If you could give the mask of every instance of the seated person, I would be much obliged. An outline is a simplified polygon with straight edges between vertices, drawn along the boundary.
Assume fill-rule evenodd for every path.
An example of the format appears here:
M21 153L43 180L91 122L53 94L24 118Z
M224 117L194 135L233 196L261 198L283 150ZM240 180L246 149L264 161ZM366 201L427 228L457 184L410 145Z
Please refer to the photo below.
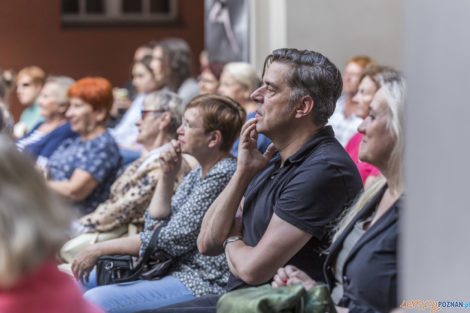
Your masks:
M366 119L370 113L370 104L376 92L380 88L381 81L389 76L396 76L396 71L387 67L371 64L366 67L362 74L357 92L353 99L357 104L355 113L359 118ZM359 131L356 134L352 136L345 148L348 153L356 164L366 189L375 181L380 174L380 171L375 167L367 163L360 160L358 156L360 146L363 136Z
M220 83L220 77L225 63L219 62L214 62L202 67L201 72L198 83L200 91L200 94L212 94L216 93Z
M0 313L57 313L61 312L76 313L101 313L102 311L86 302L82 297L77 285L70 276L60 272L55 264L54 257L66 236L71 218L71 210L64 210L63 205L51 193L46 186L42 177L35 169L30 159L17 151L12 141L4 135L0 135Z
M257 104L250 97L253 91L260 87L261 81L255 69L249 63L241 62L232 62L227 64L226 64L221 75L219 87L216 93L230 97L239 103L240 103L247 113L247 120L255 117ZM259 133L258 138L258 148L263 154L271 142L272 141L265 136ZM235 156L237 156L238 150L239 138L238 138L231 149L231 153Z
M262 86L253 92L251 96L258 104L258 114L244 125L241 132L236 171L228 185L210 207L204 218L198 240L198 247L201 253L208 255L225 254L231 273L228 285L229 290L261 285L270 282L279 267L289 264L297 266L314 277L321 278L325 251L329 242L328 234L335 220L356 196L361 191L362 185L356 166L336 139L330 126L325 126L334 109L335 103L341 92L341 75L337 67L324 56L314 51L291 49L276 49L266 59ZM156 309L151 312L215 312L219 296L206 296L165 308ZM263 155L258 151L256 139L258 132L265 134L273 143ZM280 152L273 156L275 146ZM243 210L237 214L240 206ZM237 219L241 213L241 222Z
M229 152L234 141L238 136L245 117L245 112L238 104L229 98L216 95L204 95L195 98L189 103L183 117L183 125L178 128L178 140L173 140L168 149L161 154L162 177L158 184L150 206L144 215L145 225L143 232L137 235L103 242L90 246L77 255L71 267L76 277L83 280L89 289L85 294L85 298L97 304L109 312L129 312L162 306L209 294L220 294L224 291L228 277L228 267L223 255L215 257L205 256L199 253L196 241L204 214L216 197L225 187L236 168L236 160ZM161 227L158 236L156 247L176 257L176 264L164 278L152 281L140 280L129 283L116 284L96 287L95 271L89 274L99 256L114 254L127 254L136 255L141 254L147 246L157 224ZM189 173L178 187L175 194L171 196L175 178L182 161L181 153L187 153L195 157L200 165Z
M150 68L151 56L147 56L142 59L134 61L132 65L132 84L136 91L136 97L128 109L124 114L121 120L114 128L110 128L109 130L111 134L120 147L119 148L139 151L141 147L136 142L139 133L136 123L140 118L140 113L143 108L143 103L146 95L158 89L154 77L152 69ZM116 103L120 99L115 99Z
M137 124L139 128L139 135L136 140L145 147L142 156L131 164L116 180L111 187L109 198L98 206L95 211L80 218L74 226L77 234L85 232L87 233L72 239L64 245L61 251L61 258L70 264L77 253L90 244L119 237L128 232L128 227L131 223L141 228L143 213L149 205L152 196L161 176L160 166L158 159L162 150L168 145L171 140L177 137L176 131L181 123L183 110L180 97L169 91L158 91L148 95L144 101L144 108L141 119ZM175 182L175 188L191 168L184 158Z
M341 144L345 146L349 140L355 133L359 124L361 123L361 119L355 115L356 104L352 98L356 94L362 71L369 64L373 64L374 60L367 56L355 56L347 60L347 64L343 76L343 95L338 99L334 113L331 117L329 123L333 128L336 137Z
M118 148L114 140L108 132L105 125L113 100L112 87L107 79L96 77L89 77L77 81L69 90L70 105L66 115L70 122L72 130L80 134L77 138L65 140L50 157L46 167L46 172L49 179L48 184L51 189L72 202L79 215L89 214L102 202L108 199L110 187L114 181L120 166L120 157Z
M20 104L25 107L21 115L18 123L14 127L14 135L18 138L20 138L33 129L38 123L43 121L44 119L39 113L40 108L36 101L44 84L46 76L45 72L40 68L36 66L28 66L19 71L16 77L16 94Z
M338 312L343 312L345 307L350 313L361 312L389 312L400 305L397 298L397 250L401 207L404 189L403 172L404 106L405 90L403 78L397 72L393 75L389 71L389 75L382 77L379 88L370 105L371 113L358 128L364 139L360 145L359 158L373 165L380 169L384 176L362 194L356 203L339 223L324 266L324 274L333 300L338 306ZM307 289L314 286L318 283L306 273L294 266L288 266L279 269L273 281L273 287L302 283Z
M156 43L153 49L151 66L153 70L155 78L158 83L158 89L167 88L176 93L183 101L183 106L186 106L193 98L199 94L199 87L196 80L192 76L192 52L190 47L186 41L180 38L166 38Z
M41 122L22 138L16 141L17 148L21 151L24 150L30 154L39 166L44 167L47 163L49 157L65 139L78 137L78 134L72 131L70 125L65 116L67 110L69 106L69 101L67 93L74 80L67 77L49 77L46 82L39 95L37 102L40 108L39 114L46 120Z

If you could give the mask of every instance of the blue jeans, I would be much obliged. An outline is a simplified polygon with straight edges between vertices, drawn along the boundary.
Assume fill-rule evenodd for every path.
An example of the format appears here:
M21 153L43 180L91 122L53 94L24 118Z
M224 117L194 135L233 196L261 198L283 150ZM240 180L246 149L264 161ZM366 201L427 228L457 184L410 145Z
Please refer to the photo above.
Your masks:
M194 298L191 292L176 278L172 276L167 276L159 280L150 281L142 280L124 283L96 287L96 272L94 269L90 274L90 279L88 283L84 283L87 290L84 295L85 299L99 306L109 313L118 313L133 312L161 307L176 303L183 302Z

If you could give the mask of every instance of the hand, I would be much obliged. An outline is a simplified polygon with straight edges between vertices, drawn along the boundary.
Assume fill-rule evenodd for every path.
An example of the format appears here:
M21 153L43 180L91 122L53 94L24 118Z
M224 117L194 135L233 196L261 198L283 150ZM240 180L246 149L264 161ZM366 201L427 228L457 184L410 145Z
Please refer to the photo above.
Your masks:
M161 152L159 160L163 174L169 176L176 176L181 167L182 159L181 147L180 143L176 140L172 140L168 148Z
M74 259L72 263L72 271L75 278L79 280L83 283L84 279L88 282L90 272L96 263L96 262L101 255L97 249L92 245L82 250Z
M304 272L292 265L286 265L288 266L279 268L277 274L273 277L272 287L276 288L284 286L288 286L298 284L302 284L307 291L317 285L316 281L311 278Z
M269 162L271 158L274 154L276 149L273 143L267 149L263 155L257 148L257 142L258 134L256 130L256 123L257 121L254 117L245 123L242 128L240 138L237 161L237 167L241 170L245 170L246 172L254 174L264 168Z

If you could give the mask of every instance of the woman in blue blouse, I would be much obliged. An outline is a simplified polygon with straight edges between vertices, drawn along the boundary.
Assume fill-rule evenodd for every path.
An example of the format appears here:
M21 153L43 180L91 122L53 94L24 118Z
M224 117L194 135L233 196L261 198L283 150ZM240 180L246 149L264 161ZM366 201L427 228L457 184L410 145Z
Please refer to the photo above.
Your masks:
M85 294L85 298L99 305L108 312L131 312L163 306L191 299L202 295L223 293L228 279L228 267L224 255L214 257L204 256L197 251L197 238L204 214L229 181L236 168L236 159L230 154L230 150L245 120L245 112L238 103L226 97L215 95L203 95L195 98L189 103L184 114L183 123L178 129L178 140L173 140L167 151L161 153L160 159L163 175L156 189L150 205L144 216L145 224L143 232L134 236L107 241L90 246L77 255L72 265L72 269L76 277L84 281L89 289ZM161 249L175 257L177 263L168 275L160 280L152 281L141 280L133 282L96 287L95 270L89 275L97 259L102 255L119 254L140 255L148 245L156 225L162 225L155 248ZM182 153L187 153L195 157L200 165L186 175L173 196L171 196L175 179L180 166Z
M37 101L40 108L39 114L46 119L36 126L27 134L16 142L17 148L21 151L23 150L30 154L40 167L45 167L50 156L66 138L75 138L78 134L72 131L65 115L69 105L69 99L67 95L68 90L75 81L68 77L49 77L41 91Z
M117 145L106 129L106 123L113 100L112 87L109 81L103 78L85 78L78 81L69 89L70 106L65 114L69 120L72 130L78 133L79 137L65 140L59 148L52 154L47 163L47 176L51 179L48 183L50 188L72 202L78 211L79 215L83 215L92 212L99 204L108 198L110 187L114 181L120 165L120 157Z

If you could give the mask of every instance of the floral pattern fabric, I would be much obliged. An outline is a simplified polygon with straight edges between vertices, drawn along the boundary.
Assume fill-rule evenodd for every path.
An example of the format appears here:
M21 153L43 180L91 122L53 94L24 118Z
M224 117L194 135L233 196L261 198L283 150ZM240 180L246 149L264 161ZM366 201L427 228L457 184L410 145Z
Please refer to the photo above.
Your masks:
M171 214L164 219L154 219L147 210L144 215L145 223L144 231L139 234L142 242L141 254L149 243L155 224L164 223L158 237L156 248L161 249L175 257L177 264L170 274L180 280L196 297L208 294L224 294L229 272L228 265L224 254L214 257L201 255L197 248L197 239L205 212L228 183L236 168L236 159L231 157L219 161L207 174L205 178L201 178L202 170L200 166L191 171L183 180L171 200Z
M106 131L93 139L83 140L79 137L65 140L50 157L47 166L49 170L51 180L56 181L60 181L69 180L76 169L80 169L88 173L99 182L98 186L94 189L90 195L83 200L74 203L82 216L95 210L97 206L108 198L111 186L115 179L120 166L121 160L118 147L109 133Z

